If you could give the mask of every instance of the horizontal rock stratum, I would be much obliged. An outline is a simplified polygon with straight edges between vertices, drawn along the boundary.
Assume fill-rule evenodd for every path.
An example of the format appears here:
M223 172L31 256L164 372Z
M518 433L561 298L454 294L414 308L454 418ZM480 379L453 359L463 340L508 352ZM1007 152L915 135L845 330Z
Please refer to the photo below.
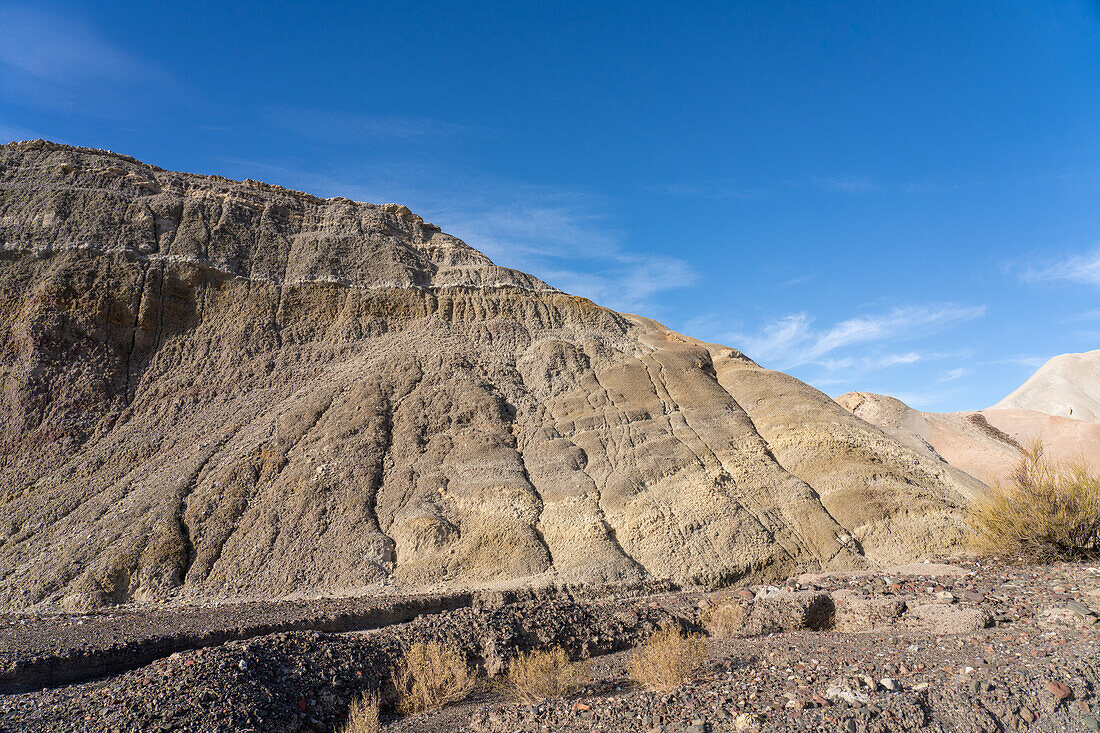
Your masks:
M902 445L793 377L762 368L736 350L687 338L647 318L617 313L503 267L402 207L320 198L261 183L170 172L116 154L37 141L0 146L0 356L3 372L0 472L0 606L18 608L57 603L79 609L118 602L316 595L353 591L373 584L634 583L647 579L713 585L941 555L961 546L960 506L981 485L956 469Z

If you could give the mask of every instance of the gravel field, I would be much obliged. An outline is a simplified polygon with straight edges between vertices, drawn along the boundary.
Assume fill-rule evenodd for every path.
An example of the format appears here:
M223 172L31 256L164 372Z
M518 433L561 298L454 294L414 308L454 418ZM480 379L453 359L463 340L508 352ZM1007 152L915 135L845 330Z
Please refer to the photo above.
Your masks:
M486 678L468 700L427 715L385 718L387 731L658 731L684 733L754 730L886 731L1099 730L1098 717L1100 575L1093 567L1069 564L1035 567L970 562L947 566L929 564L869 573L801 576L780 587L743 588L724 592L749 608L745 636L708 640L709 660L697 680L670 694L640 690L624 672L631 648L663 623L698 629L700 608L715 597L697 591L590 601L554 599L444 611L373 631L350 633L295 632L279 633L175 653L139 668L85 682L0 697L0 731L333 731L359 692L381 687L385 703L388 671L404 644L436 638L454 639ZM518 651L561 645L575 658L591 658L592 681L576 695L533 706L511 702L496 677ZM820 615L825 603L833 610L827 619Z

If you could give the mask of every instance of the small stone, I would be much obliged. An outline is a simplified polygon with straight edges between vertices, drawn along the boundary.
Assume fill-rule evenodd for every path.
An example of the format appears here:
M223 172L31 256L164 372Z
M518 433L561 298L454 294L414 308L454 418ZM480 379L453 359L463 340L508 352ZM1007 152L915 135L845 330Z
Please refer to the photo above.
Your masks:
M901 685L896 679L887 677L880 680L881 686L888 691L895 692L901 689Z
M1066 604L1068 609L1081 616L1091 616L1096 615L1094 611L1086 605L1076 601L1070 601Z
M1036 716L1030 709L1026 707L1022 707L1019 712L1020 717L1026 722L1031 723L1036 720Z
M1100 724L1095 717L1089 716L1083 718L1082 721L1086 729L1090 731L1100 731Z
M845 733L856 733L857 729L857 725L854 719L848 719L842 729Z
M1072 695L1072 689L1063 683L1055 681L1051 681L1047 685L1046 689L1054 696L1057 701L1062 701L1068 698Z

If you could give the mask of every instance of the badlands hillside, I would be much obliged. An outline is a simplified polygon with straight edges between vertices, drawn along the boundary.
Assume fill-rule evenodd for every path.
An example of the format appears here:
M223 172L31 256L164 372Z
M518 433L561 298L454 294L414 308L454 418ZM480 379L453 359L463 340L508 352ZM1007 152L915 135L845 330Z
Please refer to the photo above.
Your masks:
M962 547L961 506L981 485L971 477L843 409L828 397L787 375L763 369L737 350L684 337L647 318L612 311L498 265L402 206L320 198L262 183L170 172L112 153L37 141L0 146L0 608L21 609L59 604L73 610L134 601L312 596L353 592L383 583L397 588L545 584L633 584L650 579L713 586L946 555Z
M1049 360L1021 386L990 409L1025 409L1051 415L1069 417L1091 422L1100 422L1100 349L1084 353L1059 355Z
M1009 474L1026 446L1036 439L1043 440L1045 456L1060 462L1084 460L1095 467L1100 464L1100 350L1079 354L1065 354L1052 358L1019 388L992 407L978 411L954 413L929 413L915 410L895 398L864 392L853 392L838 397L837 402L854 414L875 425L914 450L938 457L986 483L1002 480Z

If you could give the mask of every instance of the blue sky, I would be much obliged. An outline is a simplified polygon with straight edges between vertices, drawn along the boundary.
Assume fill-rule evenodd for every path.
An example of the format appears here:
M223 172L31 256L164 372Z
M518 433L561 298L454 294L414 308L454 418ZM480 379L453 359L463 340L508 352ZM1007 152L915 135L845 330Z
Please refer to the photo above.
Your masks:
M1100 348L1100 4L1080 2L989 2L453 3L109 2L13 4L0 0L0 139L38 138L111 149L172 169L260 179L327 196L401 202L494 258L613 308L650 315L687 334L738 347L766 366L789 371L834 396L855 388L893 394L924 410L978 409L997 401L1053 354Z

